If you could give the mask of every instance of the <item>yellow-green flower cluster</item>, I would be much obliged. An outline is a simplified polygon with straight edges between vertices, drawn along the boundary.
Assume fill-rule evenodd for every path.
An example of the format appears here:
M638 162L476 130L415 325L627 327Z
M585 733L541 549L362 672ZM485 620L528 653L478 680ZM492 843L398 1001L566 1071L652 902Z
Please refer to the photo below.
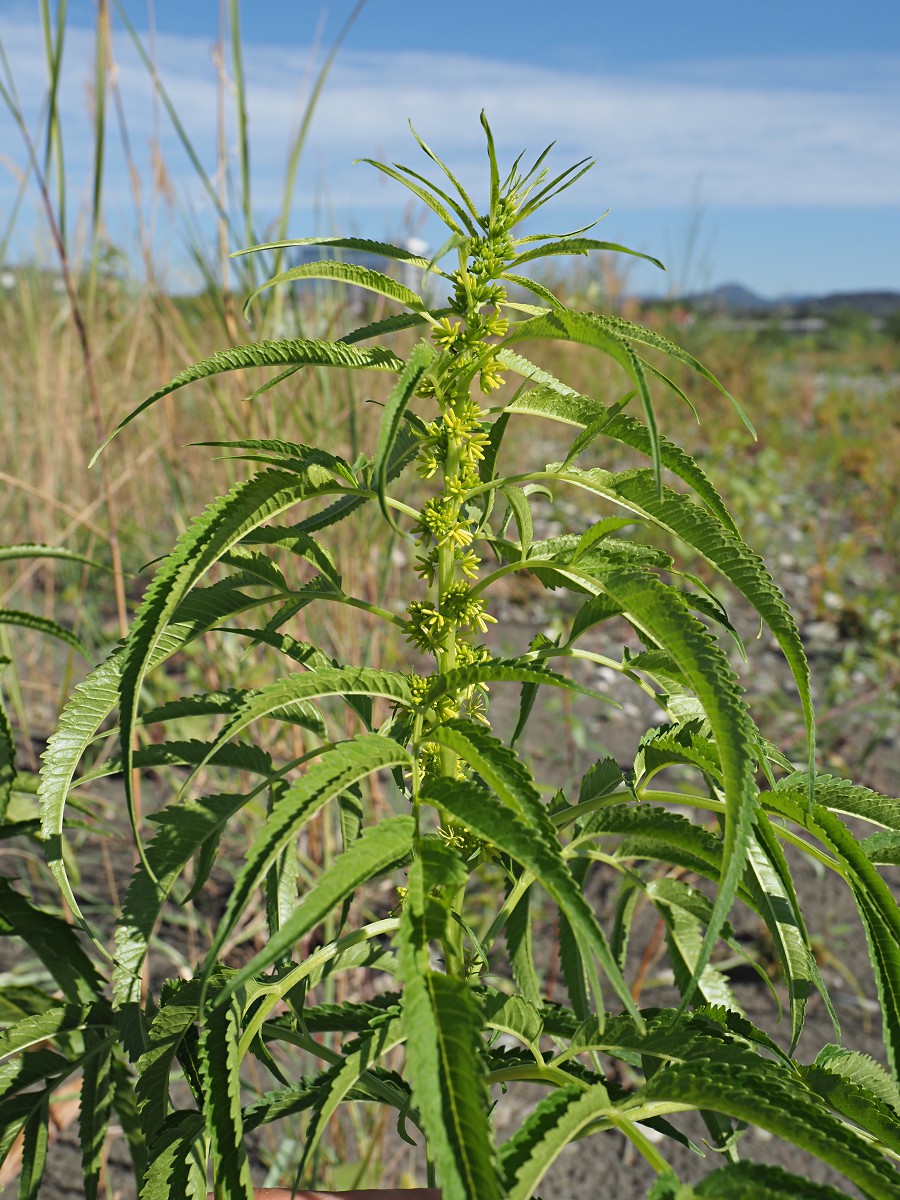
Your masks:
M490 861L496 853L495 847L490 843L478 838L466 827L457 822L450 822L446 827L440 826L435 830L448 846L456 851L464 861Z
M448 496L437 496L428 500L420 511L415 530L418 534L417 545L428 545L433 542L439 547L449 544L455 548L463 548L469 546L473 539L467 522L460 518L458 507Z
M421 439L417 468L418 473L422 479L431 478L447 461L449 444L452 440L456 447L458 456L458 473L452 478L460 498L466 490L478 484L478 463L483 459L485 447L489 444L489 435L484 424L485 413L471 398L466 397L453 406L448 406L440 419L432 422L427 426L425 436Z
M469 587L464 581L456 581L441 594L439 603L441 612L445 618L452 621L459 626L476 629L483 634L487 630L487 623L496 623L496 619L484 611L484 604L481 599L473 596Z
M480 559L472 545L479 515L476 498L482 481L479 472L491 441L486 413L472 396L474 390L489 394L503 385L505 371L494 340L506 337L510 324L502 309L507 295L500 279L517 252L509 230L517 213L514 202L501 200L491 221L483 221L484 236L472 239L457 271L450 275L453 285L449 314L432 323L431 339L439 352L428 374L427 388L419 388L419 396L435 399L439 412L421 435L416 469L422 480L441 478L441 490L422 505L413 529L422 552L415 562L419 575L430 589L430 596L410 601L406 611L406 638L421 651L434 656L439 672L476 666L491 658L487 648L474 641L494 620L470 585L478 576ZM427 727L462 713L483 721L489 693L485 683L471 683L437 700L424 715L426 740L419 747L419 778L424 779L450 769L457 756L427 740ZM411 689L421 710L429 681L417 678ZM453 830L452 844L464 854L478 849L461 845L467 832Z

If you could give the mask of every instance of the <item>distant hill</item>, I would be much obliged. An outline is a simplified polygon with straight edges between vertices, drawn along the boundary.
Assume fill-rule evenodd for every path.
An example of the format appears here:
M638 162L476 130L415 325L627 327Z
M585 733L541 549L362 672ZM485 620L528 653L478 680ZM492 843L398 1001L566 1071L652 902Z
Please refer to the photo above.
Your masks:
M794 317L815 316L827 316L843 310L852 310L880 320L900 311L900 291L867 291L834 293L821 296L792 296L770 299L762 297L739 283L727 283L705 291L686 295L680 298L680 303L695 310L720 313L735 316L763 316L768 314Z
M773 302L766 300L741 284L727 283L705 291L682 296L680 302L693 309L734 314L746 314L770 310Z

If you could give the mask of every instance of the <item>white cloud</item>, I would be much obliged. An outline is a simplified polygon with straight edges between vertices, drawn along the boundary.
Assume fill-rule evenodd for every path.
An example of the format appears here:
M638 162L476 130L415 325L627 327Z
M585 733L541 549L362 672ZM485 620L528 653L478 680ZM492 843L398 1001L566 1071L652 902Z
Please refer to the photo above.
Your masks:
M332 71L315 118L297 198L308 206L325 181L329 205L364 217L367 210L402 211L403 194L351 160L361 155L398 159L426 172L428 165L408 134L407 117L481 196L485 158L477 114L483 106L490 115L502 157L509 162L524 147L534 154L556 138L559 167L586 155L596 156L600 167L578 193L579 213L613 205L618 212L689 205L700 184L706 208L867 207L900 204L900 125L895 118L900 58L874 55L791 60L772 58L689 64L648 72L578 74L481 58L428 52L368 53L342 51ZM244 46L256 204L264 221L277 211L287 145L310 86L310 53L305 47ZM157 47L164 83L208 171L215 171L217 84L207 41L162 35ZM89 100L92 46L89 31L69 31L62 96L69 175L78 200L87 194L92 158ZM126 36L117 34L118 79L125 102L130 139L148 191L155 115L151 83ZM18 10L0 17L0 34L22 99L33 121L45 86L42 42L38 27ZM164 113L163 156L177 188L203 209L202 191ZM14 193L8 158L23 162L12 121L4 110L0 115L0 203L5 206ZM116 133L109 131L108 209L128 209L128 189Z

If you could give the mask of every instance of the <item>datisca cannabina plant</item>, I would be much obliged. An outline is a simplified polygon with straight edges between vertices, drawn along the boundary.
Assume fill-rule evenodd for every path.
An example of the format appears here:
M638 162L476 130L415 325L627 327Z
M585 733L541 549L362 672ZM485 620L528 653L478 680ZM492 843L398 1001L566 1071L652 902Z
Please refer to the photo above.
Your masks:
M435 258L358 238L305 238L288 246L377 255L423 277L420 291L357 261L304 261L263 286L329 279L374 292L401 310L332 340L294 338L236 346L190 366L128 416L120 429L162 397L223 372L277 366L276 380L316 367L393 376L370 453L350 462L323 446L257 438L228 444L259 468L198 516L157 568L125 642L75 690L45 757L41 790L43 844L81 938L51 962L61 992L8 1025L2 1047L16 1067L4 1078L4 1129L27 1129L33 1171L48 1094L77 1069L92 1089L82 1131L86 1177L96 1195L97 1148L115 1111L133 1144L142 1198L250 1197L253 1130L301 1114L302 1150L283 1182L309 1183L322 1133L344 1103L392 1109L400 1136L421 1147L422 1180L448 1200L527 1200L569 1142L603 1136L627 1139L657 1174L652 1200L701 1197L828 1200L848 1194L795 1173L752 1161L751 1125L822 1161L865 1197L897 1198L900 1145L900 911L875 864L898 861L900 804L816 771L808 667L789 606L701 467L656 428L653 390L683 391L663 370L667 357L725 391L699 362L661 335L616 316L573 311L527 270L542 258L625 249L587 235L524 233L525 222L590 168L586 160L553 176L544 154L501 175L485 119L489 179L484 209L419 137L417 143L445 178L440 186L403 165L371 164L412 191L448 228ZM887 1068L834 1042L805 1064L794 1057L810 998L827 1000L784 851L785 844L838 875L855 896L878 986ZM102 769L120 771L140 859L121 906L109 971L87 960L93 930L66 866L64 811L77 770L116 707L121 755ZM533 708L547 688L609 700L570 669L573 659L618 673L654 700L663 722L633 731L633 762L600 757L571 791L535 777L530 754ZM741 641L714 590L659 548L660 531L750 604L790 665L809 732L809 761L800 771L759 732L719 637ZM252 812L256 828L195 975L143 987L149 940L166 905L190 903ZM386 555L399 536L414 556L418 588L397 609L350 594L328 541L334 525L380 509ZM765 924L787 993L788 1050L745 1017L718 962L737 946L728 918L741 905ZM211 637L269 654L270 681L147 705L153 674ZM410 650L405 669L390 671L346 661L303 638L298 614L336 604L360 622L388 621ZM498 594L514 574L534 577L565 622L550 635L546 605L523 653L497 657ZM646 906L658 913L677 999L670 1007L638 1008L630 979ZM570 343L611 360L620 382L600 397L577 392L539 365L547 342ZM182 784L146 839L132 790L134 767L183 763ZM340 851L317 873L297 864L306 829L321 812L334 813ZM542 537L533 515L549 494L587 496L585 525ZM572 439L558 460L536 466L515 459L544 422ZM323 986L362 965L374 982L367 998L325 1003ZM703 1142L721 1152L695 1159L694 1184L681 1182L666 1148ZM604 925L584 895L590 871L601 872L614 898ZM281 762L259 743L261 728L299 730ZM243 946L238 931L253 908L266 914L265 937ZM497 1120L524 1083L532 1104L522 1122ZM511 728L493 728L493 699L512 689ZM562 983L555 985L539 940L557 936ZM612 471L608 447L629 451L645 465ZM847 831L846 813L876 827L864 842ZM290 1070L297 1050L319 1063L310 1074ZM211 793L198 785L213 773L231 784ZM249 1089L248 1059L269 1082ZM366 781L390 797L375 807Z

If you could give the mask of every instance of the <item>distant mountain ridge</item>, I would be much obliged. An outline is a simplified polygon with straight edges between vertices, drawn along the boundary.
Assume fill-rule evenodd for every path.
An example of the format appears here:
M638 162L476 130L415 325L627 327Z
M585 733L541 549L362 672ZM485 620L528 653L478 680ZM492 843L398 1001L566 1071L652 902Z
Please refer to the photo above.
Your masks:
M787 296L768 300L739 283L727 283L705 291L684 295L678 300L689 308L732 315L758 315L775 314L787 316L825 316L843 310L853 310L881 320L900 311L900 291L880 290L830 293L825 295Z

